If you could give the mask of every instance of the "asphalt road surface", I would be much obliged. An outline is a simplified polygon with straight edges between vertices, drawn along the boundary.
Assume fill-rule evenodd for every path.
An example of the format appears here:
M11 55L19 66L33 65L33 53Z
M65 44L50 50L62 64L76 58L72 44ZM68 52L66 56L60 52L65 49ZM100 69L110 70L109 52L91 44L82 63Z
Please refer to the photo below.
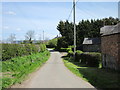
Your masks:
M35 72L29 76L28 80L25 81L21 84L17 84L11 87L14 88L95 88L92 85L78 77L71 72L65 67L61 57L62 55L62 54L56 51L52 51L51 49L51 55L48 61L39 69Z

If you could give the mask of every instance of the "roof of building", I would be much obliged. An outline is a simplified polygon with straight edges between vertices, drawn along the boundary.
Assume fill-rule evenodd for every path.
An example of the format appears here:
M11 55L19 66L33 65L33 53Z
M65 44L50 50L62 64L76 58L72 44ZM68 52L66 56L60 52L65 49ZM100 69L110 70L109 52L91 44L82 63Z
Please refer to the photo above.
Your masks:
M118 33L120 33L120 23L116 24L118 25L105 26L100 29L100 34L102 34L102 36L107 35Z
M84 38L83 44L100 44L101 40L100 38Z

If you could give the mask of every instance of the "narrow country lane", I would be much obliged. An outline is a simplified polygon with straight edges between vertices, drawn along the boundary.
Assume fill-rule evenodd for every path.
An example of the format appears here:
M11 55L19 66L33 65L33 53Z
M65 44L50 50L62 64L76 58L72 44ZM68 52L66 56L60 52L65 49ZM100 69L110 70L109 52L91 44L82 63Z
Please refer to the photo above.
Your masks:
M92 85L78 77L71 72L65 67L61 57L62 56L59 52L55 51L52 51L51 49L51 55L49 59L46 63L45 65L44 65L37 71L32 75L31 76L28 80L25 81L21 84L12 86L12 88L95 88Z

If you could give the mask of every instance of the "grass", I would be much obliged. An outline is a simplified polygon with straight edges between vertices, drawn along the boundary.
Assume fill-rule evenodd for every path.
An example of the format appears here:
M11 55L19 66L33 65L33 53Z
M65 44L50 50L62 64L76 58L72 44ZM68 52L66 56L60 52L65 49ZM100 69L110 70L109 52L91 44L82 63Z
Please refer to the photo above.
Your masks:
M119 88L120 90L120 73L116 71L99 68L91 67L86 67L83 65L79 63L75 63L71 61L69 57L64 57L64 60L63 60L66 67L72 72L83 79L83 80L87 81L93 85L95 87L99 89L103 89L114 88Z
M45 51L43 52L39 52L41 53L34 54L27 56L19 57L11 59L12 60L4 61L2 63L2 75L3 73L2 82L2 86L3 90L5 88L7 88L16 83L20 83L25 79L27 75L34 71L39 67L43 65L48 59L50 55L49 51Z

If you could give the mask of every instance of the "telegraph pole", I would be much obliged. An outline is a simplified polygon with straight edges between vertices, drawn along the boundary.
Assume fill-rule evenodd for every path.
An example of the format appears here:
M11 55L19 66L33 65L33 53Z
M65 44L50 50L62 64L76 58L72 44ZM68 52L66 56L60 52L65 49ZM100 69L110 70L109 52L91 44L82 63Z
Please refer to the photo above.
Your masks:
M74 27L74 59L75 59L76 47L76 30L75 17L75 0L73 0L73 15Z

